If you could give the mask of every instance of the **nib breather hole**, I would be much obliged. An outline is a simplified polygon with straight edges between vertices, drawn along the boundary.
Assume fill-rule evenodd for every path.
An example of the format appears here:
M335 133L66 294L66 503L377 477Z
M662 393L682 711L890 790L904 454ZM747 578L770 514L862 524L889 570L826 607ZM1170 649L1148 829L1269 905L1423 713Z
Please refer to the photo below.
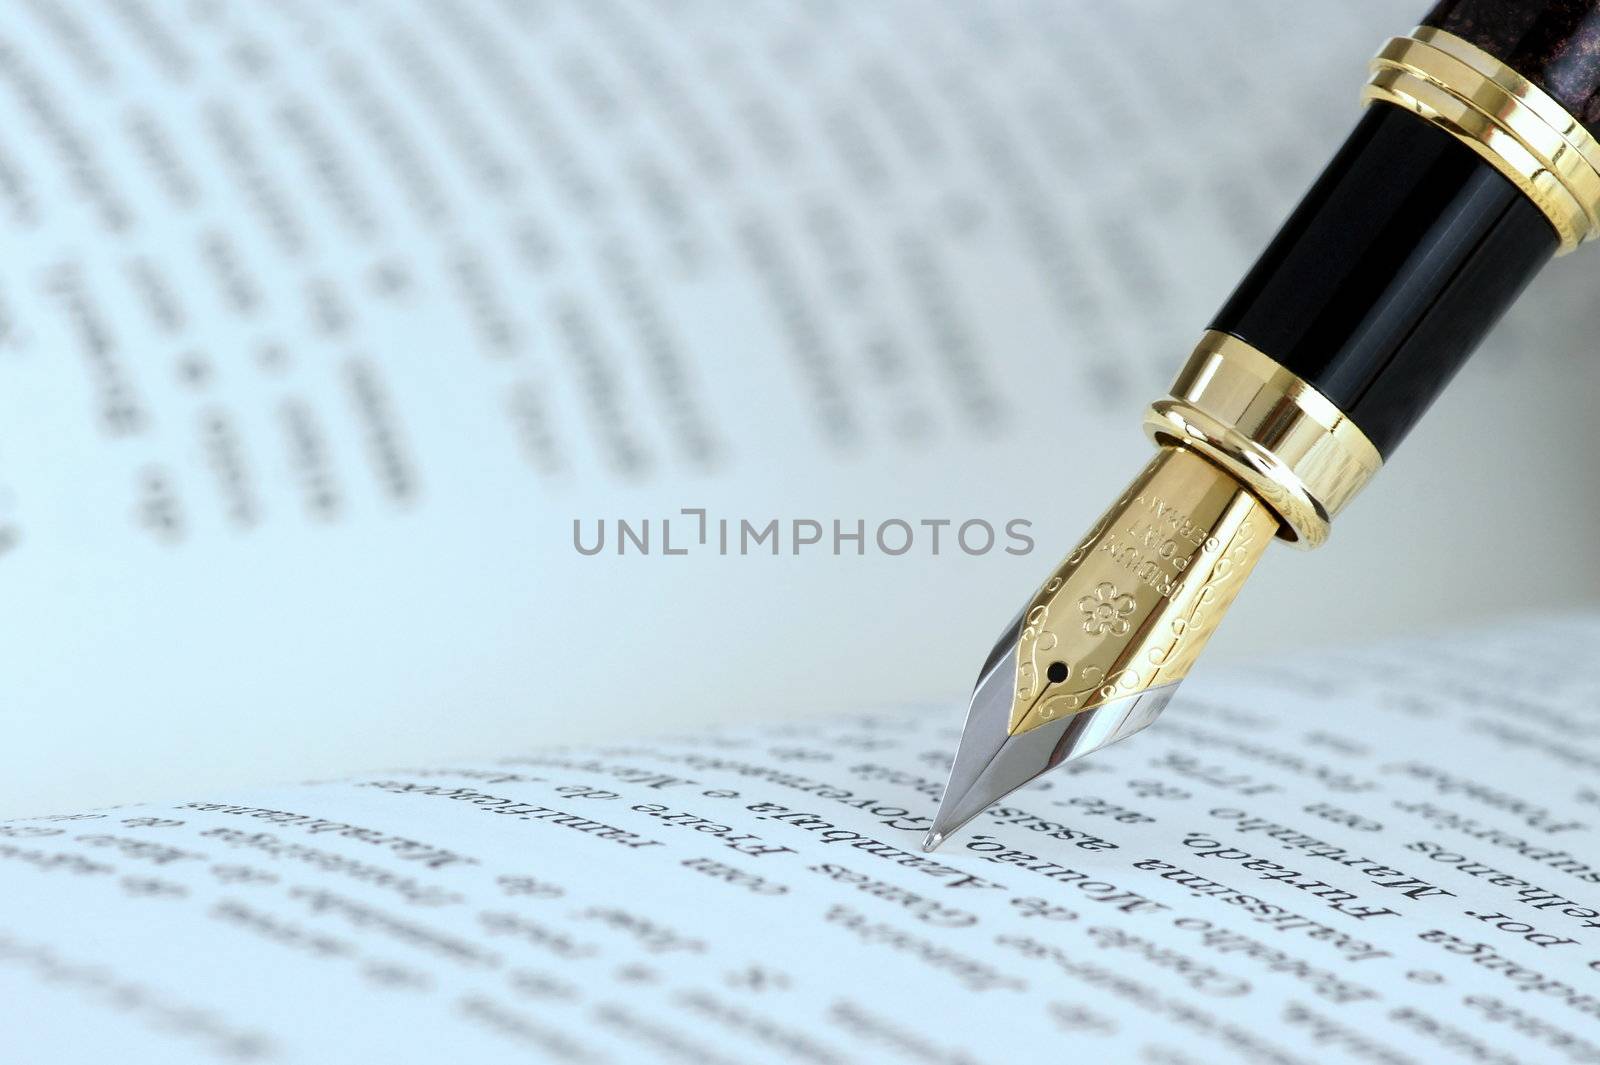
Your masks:
M1070 671L1067 664L1061 661L1057 661L1050 664L1047 670L1047 676L1051 683L1060 683L1066 680Z

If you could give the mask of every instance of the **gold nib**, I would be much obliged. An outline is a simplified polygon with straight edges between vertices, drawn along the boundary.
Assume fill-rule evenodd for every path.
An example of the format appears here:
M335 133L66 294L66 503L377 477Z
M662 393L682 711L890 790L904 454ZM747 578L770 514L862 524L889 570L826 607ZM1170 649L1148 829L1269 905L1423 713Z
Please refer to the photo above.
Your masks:
M1186 449L1163 447L1123 496L1049 578L1027 608L1019 637L1016 687L1009 718L1009 732L1023 733L1058 719L1182 679L1277 530L1278 520L1251 492L1216 465Z
M930 850L990 804L1056 765L1132 734L1153 721L1191 666L1279 526L1277 515L1221 466L1186 448L1166 445L1047 580L991 654L976 687L956 761L925 849Z
M1150 405L1144 427L1161 451L1046 582L995 645L980 673L946 790L923 848L930 851L991 804L1055 766L1130 735L1152 722L1174 693L1269 542L1274 536L1306 549L1326 541L1332 519L1383 465L1378 450L1332 402L1294 374L1236 336L1207 330L1175 380L1168 396Z

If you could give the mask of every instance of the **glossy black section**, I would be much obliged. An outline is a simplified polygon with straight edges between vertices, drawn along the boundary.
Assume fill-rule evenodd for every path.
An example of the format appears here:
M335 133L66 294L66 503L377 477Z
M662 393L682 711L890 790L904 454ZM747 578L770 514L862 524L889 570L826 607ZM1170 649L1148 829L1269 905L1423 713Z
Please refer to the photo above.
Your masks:
M1241 338L1302 377L1335 402L1387 456L1557 247L1556 232L1531 201L1480 157L1445 132L1394 106L1374 104L1210 325Z

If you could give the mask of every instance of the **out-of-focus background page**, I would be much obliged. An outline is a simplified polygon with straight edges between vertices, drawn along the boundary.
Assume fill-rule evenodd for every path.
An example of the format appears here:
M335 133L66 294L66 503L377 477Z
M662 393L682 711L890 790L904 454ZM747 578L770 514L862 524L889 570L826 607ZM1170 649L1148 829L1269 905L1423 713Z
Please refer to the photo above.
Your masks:
M1355 119L1366 57L1421 13L1408 4L718 3L37 3L0 6L0 598L7 621L0 644L0 814L171 794L199 786L328 774L367 766L914 699L961 700L995 632L1149 452L1138 423L1233 284ZM1585 546L1600 512L1600 479L1572 434L1600 391L1593 341L1600 259L1558 261L1317 554L1276 550L1215 644L1222 657L1597 597L1600 567ZM618 519L653 530L649 553L617 554Z

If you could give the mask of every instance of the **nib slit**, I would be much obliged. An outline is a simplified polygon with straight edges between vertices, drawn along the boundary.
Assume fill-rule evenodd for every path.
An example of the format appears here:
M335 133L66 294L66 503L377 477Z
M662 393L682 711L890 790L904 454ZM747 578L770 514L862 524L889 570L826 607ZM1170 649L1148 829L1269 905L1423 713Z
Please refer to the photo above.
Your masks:
M973 691L965 724L924 849L930 850L949 839L991 805L1059 765L1132 735L1156 719L1280 524L1277 516L1251 489L1221 465L1184 447L1165 446L1020 612L990 650ZM1181 533L1157 547L1147 531L1123 541L1124 532L1152 522L1173 524L1181 518ZM1062 690L1075 679L1080 692Z

